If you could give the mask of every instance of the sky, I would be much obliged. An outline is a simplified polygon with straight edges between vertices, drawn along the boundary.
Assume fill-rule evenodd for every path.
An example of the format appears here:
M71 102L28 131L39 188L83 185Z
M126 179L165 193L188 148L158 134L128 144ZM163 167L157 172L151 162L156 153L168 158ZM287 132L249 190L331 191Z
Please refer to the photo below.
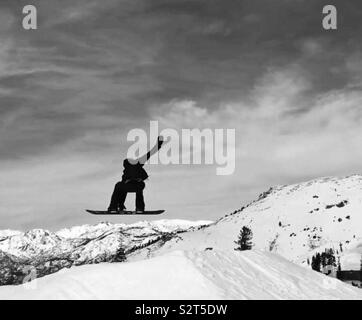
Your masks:
M197 220L216 219L242 206L273 185L295 183L322 176L355 174L362 172L362 19L362 3L357 0L312 1L308 0L71 0L32 0L38 11L38 30L22 29L22 9L29 1L0 0L0 229L14 229L47 228L53 230L68 226L104 221L129 223L137 221L140 217L96 217L85 214L84 209L107 209L114 184L121 179L123 161L130 146L126 135L134 128L149 130L150 120L157 120L162 128L213 128L236 129L236 169L233 175L217 176L213 165L150 165L146 168L150 176L145 190L146 208L167 210L162 217ZM322 29L323 5L335 4L338 14L338 30ZM134 205L134 194L129 194L126 206L131 210Z

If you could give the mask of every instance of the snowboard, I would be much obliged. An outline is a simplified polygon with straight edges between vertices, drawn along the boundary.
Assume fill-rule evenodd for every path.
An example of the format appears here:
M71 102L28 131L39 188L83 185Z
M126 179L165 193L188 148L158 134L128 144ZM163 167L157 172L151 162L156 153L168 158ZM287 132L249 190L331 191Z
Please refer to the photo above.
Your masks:
M165 210L158 210L148 211L144 211L141 213L136 213L136 211L130 211L126 210L120 211L104 211L90 210L86 210L88 213L96 215L157 215L161 214L165 212Z

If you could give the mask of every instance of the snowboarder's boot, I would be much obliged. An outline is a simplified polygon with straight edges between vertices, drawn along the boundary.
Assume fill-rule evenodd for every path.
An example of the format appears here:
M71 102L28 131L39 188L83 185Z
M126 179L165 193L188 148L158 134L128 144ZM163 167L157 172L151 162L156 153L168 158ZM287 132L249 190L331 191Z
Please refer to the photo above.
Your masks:
M145 208L136 208L136 213L139 214L144 212L145 210Z
M110 212L117 212L126 210L126 207L123 205L118 208L115 208L109 207L107 211Z

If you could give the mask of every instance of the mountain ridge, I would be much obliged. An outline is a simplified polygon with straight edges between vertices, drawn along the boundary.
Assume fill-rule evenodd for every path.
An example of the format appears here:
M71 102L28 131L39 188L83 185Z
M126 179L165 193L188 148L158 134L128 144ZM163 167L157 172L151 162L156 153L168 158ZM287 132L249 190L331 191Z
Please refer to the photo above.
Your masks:
M106 222L102 222L95 225L85 225L62 229L56 232L40 229L35 229L24 232L7 230L0 234L0 257L2 270L0 274L0 285L17 284L22 283L31 270L38 278L73 266L105 262L124 261L129 253L153 243L166 241L180 233L200 228L210 223L210 221L196 221L176 220L160 220L151 222L143 221L132 224L113 224Z
M294 262L307 265L311 262L312 256L327 249L332 248L339 259L343 269L355 269L360 267L360 259L362 255L362 202L362 175L351 175L343 177L325 177L288 185L281 185L273 187L259 195L257 199L212 223L205 229L181 235L181 240L176 241L172 240L159 250L160 254L170 250L189 250L196 247L202 250L206 248L215 248L223 250L235 248L235 242L242 227L247 226L251 228L254 234L253 240L255 249L270 251L277 253ZM134 258L137 259L137 255L142 256L142 252L137 252ZM159 252L153 253L148 252L148 257Z

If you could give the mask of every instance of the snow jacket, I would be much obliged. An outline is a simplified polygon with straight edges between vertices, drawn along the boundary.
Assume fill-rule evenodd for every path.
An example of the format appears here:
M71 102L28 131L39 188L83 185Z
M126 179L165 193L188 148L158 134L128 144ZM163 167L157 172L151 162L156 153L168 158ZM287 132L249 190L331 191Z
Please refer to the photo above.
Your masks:
M128 180L136 180L140 179L143 181L147 179L148 178L148 174L147 173L144 169L142 164L141 163L131 164L128 159L125 159L123 163L124 168L122 177L122 181L124 182Z

